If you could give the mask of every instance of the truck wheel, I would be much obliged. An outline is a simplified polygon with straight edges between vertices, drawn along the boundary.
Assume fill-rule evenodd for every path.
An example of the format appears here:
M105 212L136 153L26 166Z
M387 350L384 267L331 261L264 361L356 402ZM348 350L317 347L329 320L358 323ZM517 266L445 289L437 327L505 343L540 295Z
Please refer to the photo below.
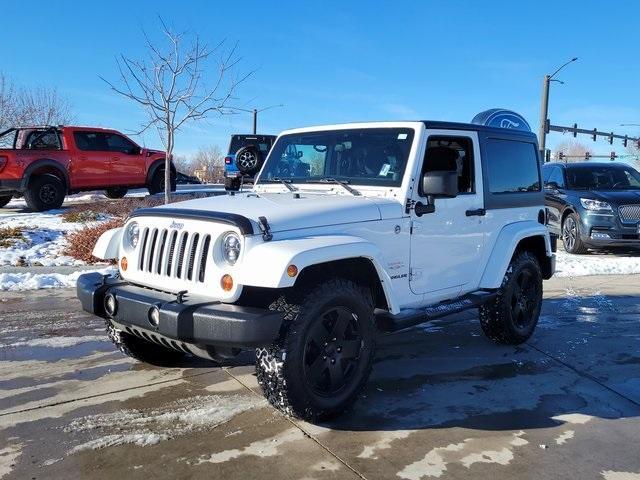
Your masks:
M7 205L11 200L12 199L12 195L7 195L9 196L0 196L0 208L1 208Z
M239 190L240 186L240 182L238 178L225 177L224 180L224 187L226 191L235 191Z
M260 169L262 162L260 151L255 145L248 145L238 150L235 157L235 162L238 169L243 175L253 175Z
M537 324L541 309L543 288L541 268L537 259L533 253L525 251L517 254L511 261L495 300L485 305L480 308L480 324L486 336L497 343L515 345L525 342L532 334Z
M574 213L570 213L565 219L562 224L562 238L565 251L572 254L584 254L588 252L587 248L581 240L580 223L577 217Z
M150 194L156 194L161 193L165 191L164 184L165 180L164 175L165 169L159 169L154 175L147 187ZM170 180L171 184L171 190L172 192L176 191L177 185L176 176L172 171Z
M128 190L127 188L121 187L113 187L115 188L110 188L105 190L105 195L107 198L114 199L118 199L122 198L127 194Z
M51 174L39 175L31 179L28 187L24 194L24 197L27 205L31 210L40 211L44 211L52 209L57 209L61 207L63 203L65 195L65 188L62 181L56 176Z
M140 339L127 333L116 330L108 320L106 323L108 337L121 352L130 357L142 362L158 366L173 366L180 362L185 356L185 354L177 351L162 347L151 342Z
M305 420L316 421L327 419L341 414L353 404L368 378L371 371L375 348L374 308L371 292L348 280L336 279L318 285L294 305L281 298L269 308L285 312L285 327L279 339L270 347L256 349L256 370L257 378L265 396L273 406L285 413Z

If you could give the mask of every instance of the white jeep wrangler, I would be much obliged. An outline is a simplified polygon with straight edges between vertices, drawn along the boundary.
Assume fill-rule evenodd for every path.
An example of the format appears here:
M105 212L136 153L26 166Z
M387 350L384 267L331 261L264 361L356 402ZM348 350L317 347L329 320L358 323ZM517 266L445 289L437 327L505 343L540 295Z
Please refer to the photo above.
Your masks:
M509 111L487 111L469 124L426 121L359 123L288 130L278 137L251 191L135 211L123 228L107 231L97 242L93 255L105 259L118 259L119 275L112 277L91 273L80 276L76 290L85 310L106 319L110 337L126 354L151 363L168 363L185 353L219 361L246 349L256 349L256 374L265 395L274 406L290 414L310 420L326 419L343 411L354 402L371 371L377 336L471 308L479 308L481 329L494 341L519 345L530 337L537 323L542 302L542 280L552 277L556 261L547 229L536 139L522 118Z

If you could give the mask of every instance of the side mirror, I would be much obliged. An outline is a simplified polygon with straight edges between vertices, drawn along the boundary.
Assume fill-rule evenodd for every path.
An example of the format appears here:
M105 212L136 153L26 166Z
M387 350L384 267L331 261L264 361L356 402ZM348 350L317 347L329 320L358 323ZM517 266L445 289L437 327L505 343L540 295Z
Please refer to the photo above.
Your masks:
M554 191L558 191L559 189L559 185L555 182L551 181L553 182L549 182L545 185L545 189L551 190Z
M453 198L458 195L458 176L456 171L430 171L425 173L422 179L422 195L427 196Z

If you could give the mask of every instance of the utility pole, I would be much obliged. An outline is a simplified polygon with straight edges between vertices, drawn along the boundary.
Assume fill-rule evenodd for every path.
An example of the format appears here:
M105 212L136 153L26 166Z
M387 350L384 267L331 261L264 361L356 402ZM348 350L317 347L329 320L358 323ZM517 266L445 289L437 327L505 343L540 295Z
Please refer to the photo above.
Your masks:
M259 109L255 108L251 109L246 109L238 107L230 107L230 111L240 111L250 113L252 114L253 126L253 134L257 134L257 123L258 113L262 112L269 109L279 107L284 107L284 104L276 104L278 105L273 105Z
M548 132L548 125L549 121L548 116L550 82L555 81L560 83L564 83L553 78L557 73L569 64L578 60L578 58L574 57L561 66L554 72L550 75L548 74L544 76L543 81L541 104L541 111L539 132L538 136L540 155L543 162L546 157L546 135Z

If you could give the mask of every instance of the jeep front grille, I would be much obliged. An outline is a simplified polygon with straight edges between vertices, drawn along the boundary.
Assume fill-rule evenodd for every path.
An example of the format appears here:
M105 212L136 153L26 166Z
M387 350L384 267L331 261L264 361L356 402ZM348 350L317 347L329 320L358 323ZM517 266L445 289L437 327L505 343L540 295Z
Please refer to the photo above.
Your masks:
M640 204L636 204L634 205L623 205L619 207L619 211L622 222L635 222L640 221Z
M203 283L204 279L207 261L211 244L211 236L171 229L147 228L143 229L141 235L138 268L141 271L165 277L173 278Z

